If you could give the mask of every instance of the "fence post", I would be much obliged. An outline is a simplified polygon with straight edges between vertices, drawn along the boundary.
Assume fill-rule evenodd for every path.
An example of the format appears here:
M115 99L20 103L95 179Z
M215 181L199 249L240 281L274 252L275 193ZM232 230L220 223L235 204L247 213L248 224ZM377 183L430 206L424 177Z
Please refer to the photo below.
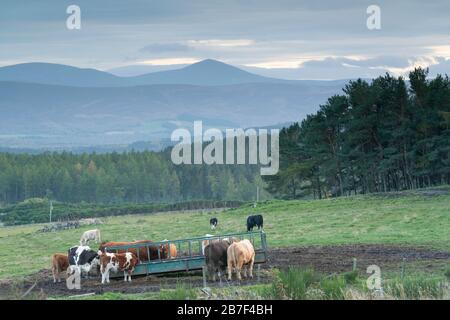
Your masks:
M208 287L205 285L207 285L206 276L206 266L202 266L203 282L203 288L204 288Z
M405 270L405 264L406 258L404 258L402 259L401 270L401 276L402 280L404 278Z
M260 282L260 266L262 265L258 264L257 267L257 282Z
M353 264L352 271L356 271L357 267L357 259L355 258L353 258Z

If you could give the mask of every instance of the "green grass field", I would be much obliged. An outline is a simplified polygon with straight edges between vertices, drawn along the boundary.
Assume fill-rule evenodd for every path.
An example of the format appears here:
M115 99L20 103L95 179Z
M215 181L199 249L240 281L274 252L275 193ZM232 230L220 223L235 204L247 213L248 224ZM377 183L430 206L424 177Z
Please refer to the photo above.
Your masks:
M154 241L180 239L212 233L220 234L246 231L245 226L246 218L249 214L262 213L265 220L264 227L270 247L317 245L360 244L391 244L421 246L450 251L450 186L426 191L385 195L356 196L345 198L302 201L272 201L260 204L256 209L249 206L214 214L219 220L219 227L213 233L209 227L209 220L212 215L205 212L182 212L112 217L102 220L106 223L100 226L103 240L118 241L130 241L138 239L150 239ZM21 277L49 267L51 253L66 252L69 247L77 245L82 232L92 228L92 225L82 228L49 233L35 233L42 225L0 227L0 279Z

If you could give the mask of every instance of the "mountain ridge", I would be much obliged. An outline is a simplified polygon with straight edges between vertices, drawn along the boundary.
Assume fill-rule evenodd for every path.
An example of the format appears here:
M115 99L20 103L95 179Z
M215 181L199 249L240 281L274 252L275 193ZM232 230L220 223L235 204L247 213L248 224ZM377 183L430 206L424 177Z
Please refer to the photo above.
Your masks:
M288 80L265 77L245 71L237 67L212 59L206 59L199 62L177 69L151 72L142 75L127 77L116 76L108 72L90 68L80 68L68 65L42 62L32 62L0 67L0 81L7 81L46 84L52 85L57 84L81 87L121 87L142 85L163 84L172 84L213 85L219 85L268 82L271 83L281 83L290 82L293 80Z
M31 62L0 67L0 81L9 82L36 83L36 84L57 85L80 87L125 87L155 85L161 84L184 85L209 86L237 85L247 83L279 83L283 84L322 83L329 83L347 81L351 79L321 80L291 80L267 77L212 59L206 59L199 62L174 69L151 72L134 76L121 76L115 75L107 71L103 71L91 68L82 68L61 64L42 62Z

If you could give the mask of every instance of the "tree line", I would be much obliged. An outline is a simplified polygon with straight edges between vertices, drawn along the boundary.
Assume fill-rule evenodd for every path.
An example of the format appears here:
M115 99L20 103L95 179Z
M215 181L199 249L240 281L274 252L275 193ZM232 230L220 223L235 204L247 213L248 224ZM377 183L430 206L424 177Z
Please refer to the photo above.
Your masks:
M0 153L0 203L6 204L17 203L32 198L47 198L68 203L78 203L82 202L111 204L161 202L170 203L194 200L229 200L254 201L256 186L263 187L264 183L259 175L259 166L203 165L174 165L170 159L170 149L160 152L134 152L101 154L45 153L36 155Z
M344 94L330 97L317 113L308 116L301 122L280 130L280 172L275 176L267 176L268 190L278 197L293 199L305 196L319 198L378 192L385 192L412 189L450 183L450 84L448 76L439 75L433 79L428 79L428 70L418 68L409 73L409 81L388 74L369 81L359 79L348 83L343 90Z

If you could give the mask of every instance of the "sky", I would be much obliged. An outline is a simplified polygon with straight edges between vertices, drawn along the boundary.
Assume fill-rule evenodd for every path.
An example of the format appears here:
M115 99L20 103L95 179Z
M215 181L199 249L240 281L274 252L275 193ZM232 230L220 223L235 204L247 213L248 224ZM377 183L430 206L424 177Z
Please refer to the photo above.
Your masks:
M107 70L125 66L144 66L147 71L174 68L209 58L219 60L264 75L290 79L338 79L360 77L372 77L389 72L395 75L405 75L416 66L429 67L431 76L437 73L450 73L450 1L394 0L385 1L341 0L304 1L300 0L166 0L162 1L124 0L95 1L89 0L42 0L36 1L2 0L0 7L0 66L29 62L50 62ZM81 12L81 29L70 30L65 26L69 14L65 11L69 5L79 5ZM381 29L371 30L367 27L367 8L371 5L379 5Z

